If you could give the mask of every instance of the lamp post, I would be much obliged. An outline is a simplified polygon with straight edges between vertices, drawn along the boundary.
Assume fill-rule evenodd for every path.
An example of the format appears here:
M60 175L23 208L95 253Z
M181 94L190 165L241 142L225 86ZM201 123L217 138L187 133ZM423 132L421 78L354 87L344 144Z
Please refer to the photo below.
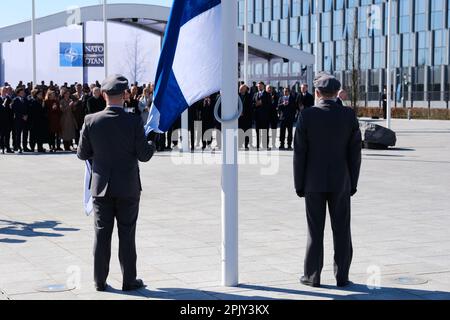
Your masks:
M103 17L104 37L104 65L105 79L108 75L108 27L107 8L107 0L103 0Z
M388 0L387 3L388 7L387 40L387 65L386 69L387 75L386 74L387 92L386 91L387 99L387 107L386 124L387 128L391 129L391 118L392 114L391 95L392 90L391 87L391 61L390 57L391 53L391 35L390 37L391 31L392 9L392 4L391 0Z
M35 22L36 18L36 11L35 0L32 0L32 19L31 23L32 43L32 75L33 87L36 86L37 82L37 65L36 67L37 62L36 55L37 55L36 48L36 26Z

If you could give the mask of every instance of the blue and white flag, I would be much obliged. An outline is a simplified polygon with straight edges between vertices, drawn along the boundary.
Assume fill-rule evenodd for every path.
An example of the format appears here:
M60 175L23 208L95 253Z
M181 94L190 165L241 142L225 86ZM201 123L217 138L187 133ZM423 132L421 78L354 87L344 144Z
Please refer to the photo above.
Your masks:
M221 0L174 0L164 39L156 76L154 100L145 129L146 136L153 131L158 133L167 132L182 113L196 102L221 90L222 58L221 21ZM86 161L84 196L84 208L87 215L91 214L93 210L93 201L89 187L91 176L91 164Z
M156 76L155 87L155 95L148 122L145 127L146 135L153 131L160 133L168 131L183 112L195 103L221 90L222 56L221 25L221 0L174 0L164 39Z

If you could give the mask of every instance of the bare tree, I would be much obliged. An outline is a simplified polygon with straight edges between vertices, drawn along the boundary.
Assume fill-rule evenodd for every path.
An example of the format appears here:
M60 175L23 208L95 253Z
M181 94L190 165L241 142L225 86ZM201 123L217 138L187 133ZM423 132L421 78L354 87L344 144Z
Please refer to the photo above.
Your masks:
M132 83L145 81L144 77L146 68L145 50L142 44L141 35L136 32L134 32L131 37L131 39L126 45L126 50L125 72L124 72Z

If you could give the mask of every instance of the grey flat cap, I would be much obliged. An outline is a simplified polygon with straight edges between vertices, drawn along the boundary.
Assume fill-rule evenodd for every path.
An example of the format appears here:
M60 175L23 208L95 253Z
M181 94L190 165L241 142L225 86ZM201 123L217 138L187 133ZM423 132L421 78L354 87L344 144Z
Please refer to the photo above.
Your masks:
M338 92L341 88L341 82L332 75L324 72L320 72L316 77L314 81L314 84L315 88L322 92L331 93Z
M104 92L109 95L119 95L129 88L129 83L127 79L123 76L118 74L114 74L107 77L102 83L101 88L102 92Z

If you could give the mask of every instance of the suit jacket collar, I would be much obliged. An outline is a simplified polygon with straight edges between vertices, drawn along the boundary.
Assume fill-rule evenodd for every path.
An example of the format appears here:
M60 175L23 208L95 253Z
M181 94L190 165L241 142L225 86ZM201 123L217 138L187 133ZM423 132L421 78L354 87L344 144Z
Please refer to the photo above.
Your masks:
M334 100L320 100L320 101L316 107L323 109L327 109L339 107L341 106Z

